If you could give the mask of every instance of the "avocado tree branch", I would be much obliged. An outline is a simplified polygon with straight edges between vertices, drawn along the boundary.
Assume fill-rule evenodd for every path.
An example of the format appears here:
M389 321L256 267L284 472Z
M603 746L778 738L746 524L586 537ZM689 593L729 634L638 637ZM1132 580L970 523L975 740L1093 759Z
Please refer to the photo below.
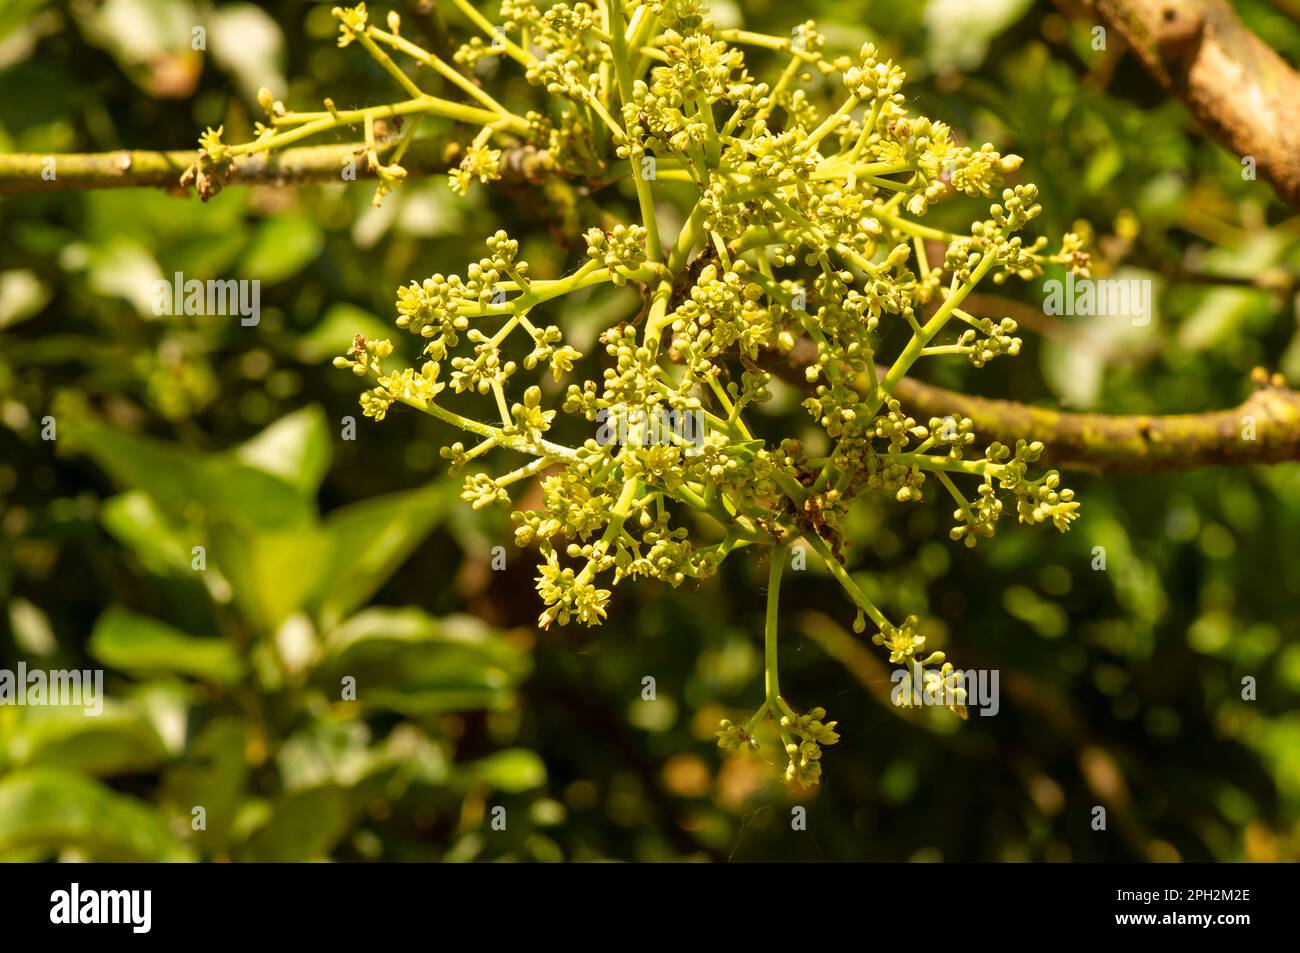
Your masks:
M1182 101L1211 136L1239 156L1252 160L1255 168L1289 204L1300 207L1300 76L1271 48L1243 25L1226 0L1085 0L1105 24L1123 38L1161 85Z
M1300 393L1289 388L1281 377L1257 368L1251 378L1257 389L1237 407L1212 412L1168 415L1114 415L1068 412L1011 401L970 396L904 377L892 391L907 413L923 423L934 417L956 416L970 418L980 439L1012 445L1019 439L1043 441L1046 448L1043 459L1055 466L1098 471L1158 472L1184 470L1207 466L1300 461ZM816 359L816 346L803 338L784 362L773 363L768 369L794 384L804 382L803 368Z
M910 379L901 380L894 393L908 412L920 418L955 414L971 418L980 436L1013 445L1017 439L1040 440L1046 445L1044 459L1057 466L1094 470L1151 472L1193 469L1201 466L1300 461L1300 394L1288 388L1278 374L1271 377L1261 371L1256 376L1257 389L1236 408L1202 413L1166 415L1113 415L1066 412L1004 400L995 400L954 393Z
M195 162L196 150L128 151L69 154L0 154L0 195L30 192L142 187L160 188L183 195L187 190L179 183L184 172ZM349 181L342 176L345 169L354 170L354 179L375 179L364 158L364 143L303 146L235 158L230 165L230 176L224 185L287 185ZM444 173L460 160L459 145L440 138L414 139L401 162L411 177ZM501 170L506 183L535 182L547 165L545 154L529 148L505 149ZM392 141L379 149L380 155L397 145Z

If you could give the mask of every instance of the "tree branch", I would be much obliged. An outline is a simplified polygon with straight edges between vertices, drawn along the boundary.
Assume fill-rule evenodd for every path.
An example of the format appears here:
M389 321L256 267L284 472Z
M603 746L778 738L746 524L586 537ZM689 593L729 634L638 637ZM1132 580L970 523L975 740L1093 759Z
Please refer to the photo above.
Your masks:
M157 187L182 195L187 191L180 184L180 177L198 156L196 150L132 151L72 154L0 154L0 195L28 192L82 190L105 188ZM289 185L347 181L342 178L345 160L353 157L356 180L375 179L364 159L365 145L357 143L293 147L270 154L265 153L234 159L226 185ZM459 161L459 145L436 138L414 140L401 162L411 178L446 172ZM535 182L547 165L544 152L524 148L505 150L501 172L506 183ZM397 144L391 141L379 150L381 156ZM52 168L54 178L43 177Z
M1271 182L1285 200L1300 208L1300 76L1272 49L1242 24L1226 0L1085 0L1107 26L1120 34L1162 86L1182 101L1211 136L1240 156L1252 158L1259 173Z
M1083 470L1146 472L1185 470L1205 466L1279 463L1300 460L1300 394L1288 387L1280 375L1269 376L1262 368L1251 374L1257 390L1236 408L1198 414L1109 416L1104 414L1067 412L1010 401L969 396L904 377L893 391L905 410L923 423L934 417L970 417L980 439L1012 445L1019 439L1043 441L1046 448L1043 459L1053 465ZM768 369L789 381L804 386L803 368L817 359L815 345L803 338L784 362L773 363Z

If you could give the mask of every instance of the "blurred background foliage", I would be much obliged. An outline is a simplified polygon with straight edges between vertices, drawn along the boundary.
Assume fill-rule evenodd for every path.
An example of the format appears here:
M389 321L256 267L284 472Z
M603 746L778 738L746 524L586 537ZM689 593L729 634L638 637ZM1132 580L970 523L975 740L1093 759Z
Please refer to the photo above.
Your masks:
M470 512L443 471L436 448L453 438L435 421L406 411L378 425L359 416L355 379L328 366L357 333L386 334L398 284L463 268L493 229L508 227L538 275L557 274L579 261L578 233L534 195L476 190L459 200L441 177L411 182L374 209L371 184L226 190L209 204L147 190L21 195L0 201L0 667L105 668L110 702L98 720L72 709L0 707L0 858L276 860L1297 860L1300 842L1300 469L1296 465L1141 476L1071 473L1084 513L1067 537L1012 528L971 552L946 541L950 503L863 502L852 516L850 566L890 617L918 613L933 644L962 666L1001 670L1001 712L993 719L893 709L886 659L848 628L854 613L815 562L784 591L783 685L791 701L825 704L843 732L815 792L786 791L773 764L718 753L712 731L761 697L762 565L742 553L702 586L623 585L603 628L535 630L532 555L515 550L505 512ZM1200 411L1236 405L1256 363L1300 379L1300 219L1195 127L1114 40L1094 51L1090 21L1071 4L1008 0L817 0L799 5L719 0L715 20L781 35L810 15L838 49L874 40L908 68L915 108L1026 158L1024 176L1040 185L1044 235L1084 222L1095 237L1097 272L1155 279L1159 312L1148 327L1041 315L1039 288L1010 286L977 307L1012 315L1030 330L1022 356L977 374L959 360L922 366L932 382L973 393L1116 413ZM259 85L300 109L331 95L342 108L396 97L370 59L334 48L330 2L192 3L187 0L6 0L0 20L0 152L191 148L203 126L225 124L228 142L250 136ZM261 279L262 321L154 316L151 282L174 274ZM637 306L632 291L602 290L553 315L580 348ZM1244 20L1294 64L1300 56L1300 26L1271 3L1235 3ZM762 425L769 435L803 431L797 392L781 387ZM580 211L626 216L635 203L618 185ZM415 34L432 28L427 5L397 2ZM963 231L976 206L954 202L934 213ZM535 95L511 69L506 103ZM807 804L808 832L790 831L790 807ZM1095 804L1109 808L1109 831L1090 829ZM190 51L193 25L207 29L207 52ZM344 676L357 679L357 701L339 700ZM1258 701L1241 700L1243 677L1257 679ZM54 415L58 440L41 440L42 418ZM507 830L490 829L493 807L507 808ZM492 571L493 546L506 546L506 570ZM193 806L205 806L206 830L191 829ZM429 135L473 136L427 122Z

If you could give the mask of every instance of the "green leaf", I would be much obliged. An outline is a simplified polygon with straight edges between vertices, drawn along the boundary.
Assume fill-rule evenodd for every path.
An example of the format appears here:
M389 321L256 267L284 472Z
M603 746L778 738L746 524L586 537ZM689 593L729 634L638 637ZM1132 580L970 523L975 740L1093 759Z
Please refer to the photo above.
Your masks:
M295 487L281 479L229 457L194 453L148 437L119 430L92 418L84 418L71 424L69 445L93 458L117 484L147 493L166 514L179 521L190 523L221 520L248 530L289 528L306 525L313 520L315 508Z
M142 245L130 238L117 235L89 248L86 273L86 286L96 295L121 298L131 303L141 317L147 320L158 319L153 310L157 282L163 279L162 270L152 254Z
M208 20L214 57L224 70L236 80L243 95L251 100L255 99L259 87L266 86L277 96L283 96L287 86L281 68L284 52L284 36L278 23L266 10L249 3L223 4L213 11Z
M286 739L275 757L286 794L332 784L352 791L355 797L363 800L378 793L387 800L396 800L410 784L444 785L450 776L448 756L442 745L408 722L401 723L383 740L372 744L372 731L366 722L349 718L345 720L311 722Z
M367 311L349 303L337 303L332 305L309 331L297 339L295 353L299 360L311 364L325 363L342 354L350 348L357 334L362 334L368 339L391 339L395 346L395 355L400 358L405 346L404 333L394 333L394 327Z
M130 491L108 499L100 509L100 518L105 528L120 542L134 551L147 570L160 575L172 574L192 578L192 548L179 529L172 524L147 494L139 491Z
M342 678L348 675L356 680L357 700L368 709L385 709L414 714L462 710L503 709L514 704L513 688L528 674L527 654L474 617L463 616L435 619L417 609L370 609L358 614L328 635L315 676L317 682L336 692Z
M44 657L52 655L58 649L58 643L45 611L21 597L13 597L10 603L8 612L10 629L15 646L21 654L30 658L36 656Z
M248 773L247 732L241 719L225 717L210 721L188 746L184 762L174 766L164 774L164 803L188 828L193 820L193 807L202 805L207 829L192 832L192 837L206 851L221 853L229 848L239 806L244 797Z
M332 785L325 785L288 796L276 804L268 821L252 833L240 853L240 860L254 862L309 862L327 859L330 851L351 828L355 808L352 798L346 790Z
M1189 310L1178 330L1177 339L1179 345L1191 352L1222 349L1230 342L1246 333L1245 326L1252 323L1263 324L1271 320L1274 307L1267 292L1253 289L1226 287L1212 287L1205 295L1198 306Z
M1102 397L1106 374L1109 368L1133 363L1154 352L1159 343L1161 283L1158 277L1149 272L1130 268L1120 268L1107 279L1118 282L1147 282L1150 288L1150 313L1122 315L1098 314L1069 314L1076 304L1063 298L1063 306L1069 309L1058 319L1072 327L1071 339L1046 338L1043 343L1040 358L1043 376L1048 385L1066 405L1080 409L1091 409ZM1109 310L1111 298L1098 290L1092 306L1093 311ZM1135 313L1141 309L1136 305L1129 305Z
M0 780L0 859L21 851L26 857L38 849L46 857L71 847L98 861L183 861L193 859L191 851L172 836L156 812L135 799L117 794L103 784L59 768L35 768L16 772Z
M546 768L540 757L533 751L525 749L509 749L494 754L468 765L464 769L475 782L486 784L499 791L511 794L517 794L543 786L546 781Z
M34 17L44 9L49 0L11 0L6 5L5 16L0 19L0 40L4 39L23 27Z
M93 246L107 243L116 236L125 236L147 249L156 257L168 282L174 281L175 271L181 271L184 279L219 278L234 260L229 257L229 241L237 242L236 253L241 250L250 229L246 215L249 199L248 190L228 189L206 203L184 204L162 191L134 190L100 190L86 193L83 200L85 219L84 229L78 233ZM200 259L211 258L214 245L220 253L210 267L202 267ZM197 253L194 244L206 245L205 253Z
M331 555L331 540L320 527L272 532L244 532L233 526L220 525L213 527L211 539L213 557L232 587L235 601L245 616L266 633L272 632L287 618L303 609L321 588L321 579Z
M369 748L370 730L363 721L350 720L346 721L313 721L285 740L275 757L285 791L293 792L331 784L350 789L368 775L379 761L379 754Z
M982 63L993 40L1001 33L1015 24L1033 4L1033 0L930 0L925 9L925 23L930 36L926 59L933 70L973 70Z
M331 453L330 432L323 410L318 405L311 405L283 416L234 451L234 456L242 462L277 477L298 489L306 497L313 499L329 466Z
M459 497L456 484L443 482L413 491L388 495L343 507L329 514L324 524L332 542L331 557L320 583L319 618L323 628L331 628L369 600L443 518Z
M51 292L39 279L34 272L27 270L8 270L0 273L0 329L5 329L29 318L38 313L48 302L52 296Z
M265 219L258 225L253 237L240 262L237 272L242 276L268 284L273 284L293 276L317 257L321 251L323 240L320 227L307 215L289 216L285 215Z
M108 666L136 675L148 675L163 672L187 675L220 684L233 684L243 676L243 666L235 647L222 639L196 637L182 632L162 622L115 607L103 613L96 622L89 644L89 651Z
M193 5L187 0L106 0L72 21L83 33L87 41L103 48L115 59L121 70L146 92L155 96L187 96L193 89L202 68L202 55L190 49L191 29L201 22Z
M1262 289L1210 285L1196 307L1188 309L1177 333L1178 344L1190 351L1222 350L1231 340L1263 334L1271 325L1274 312L1273 295ZM1249 236L1235 247L1214 247L1204 255L1199 267L1206 275L1243 278L1272 277L1286 281L1287 269L1280 263L1291 242L1274 232L1264 232L1258 236Z
M6 744L18 767L47 766L79 771L86 774L100 776L151 771L168 757L165 747L146 717L131 708L116 706L92 717L82 707L50 706L30 710L18 724Z

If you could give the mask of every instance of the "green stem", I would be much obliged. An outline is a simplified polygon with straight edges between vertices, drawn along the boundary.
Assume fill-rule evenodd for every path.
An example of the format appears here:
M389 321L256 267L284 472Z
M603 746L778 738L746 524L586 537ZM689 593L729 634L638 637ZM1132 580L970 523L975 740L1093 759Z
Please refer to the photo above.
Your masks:
M896 230L904 232L915 237L945 243L950 243L958 237L955 233L945 231L921 224L890 213L878 207L870 212L870 216L878 219ZM900 183L890 183L891 187L905 187Z
M840 107L823 121L809 136L802 147L806 150L811 150L827 135L836 128L845 117L858 105L859 101L855 95L850 95Z
M805 537L822 558L832 574L853 600L872 620L879 628L889 624L885 616L865 594L842 565L822 538L814 534L810 534Z
M355 35L363 46L380 65L412 96L416 98L422 97L425 93L410 77L406 75L388 55L377 46L368 30Z
M893 461L936 472L948 472L972 475L984 475L991 466L993 475L997 477L1003 466L986 460L955 460L945 455L941 456L921 453L901 453L889 457Z
M868 413L874 415L897 384L920 356L925 347L942 329L953 312L996 263L996 258L991 247L985 249L983 256L969 279L951 293L923 328L921 334L915 334L881 381L876 394L868 405Z
M528 68L536 64L536 59L531 52L520 47L506 36L503 28L494 25L488 20L466 0L452 0L453 4L469 19L494 41L500 40L506 54Z
M785 544L772 547L768 581L765 627L765 687L767 708L775 714L779 709L778 700L780 696L778 664L778 614L780 585L788 548Z
M948 491L953 498L959 505L960 509L972 525L976 521L966 498L962 495L945 471L938 470L935 475Z
M626 26L624 22L620 0L606 0L609 29L611 36L611 49L621 101L624 105L632 100L634 85L628 54L625 33ZM640 163L634 160L631 164L633 180L644 225L647 230L647 249L649 258L655 262L662 262L664 258L658 230L656 215L651 187L641 176Z
M396 103L353 110L338 110L331 112L298 114L309 121L294 129L228 147L229 154L234 157L269 151L338 127L356 125L379 118L421 113L439 116L475 125L486 125L502 121L515 132L527 133L527 124L520 120L504 118L497 114L482 109L429 96L424 96Z
M640 493L642 481L638 478L632 478L625 481L621 494L610 513L610 519L602 536L595 548L595 554L598 558L604 556L621 532L634 503ZM595 575L597 559L590 560L575 579L579 585L589 583Z
M367 30L368 34L426 65L485 107L503 116L526 124L526 120L509 111L482 89L434 54L399 36L391 34L372 25Z

